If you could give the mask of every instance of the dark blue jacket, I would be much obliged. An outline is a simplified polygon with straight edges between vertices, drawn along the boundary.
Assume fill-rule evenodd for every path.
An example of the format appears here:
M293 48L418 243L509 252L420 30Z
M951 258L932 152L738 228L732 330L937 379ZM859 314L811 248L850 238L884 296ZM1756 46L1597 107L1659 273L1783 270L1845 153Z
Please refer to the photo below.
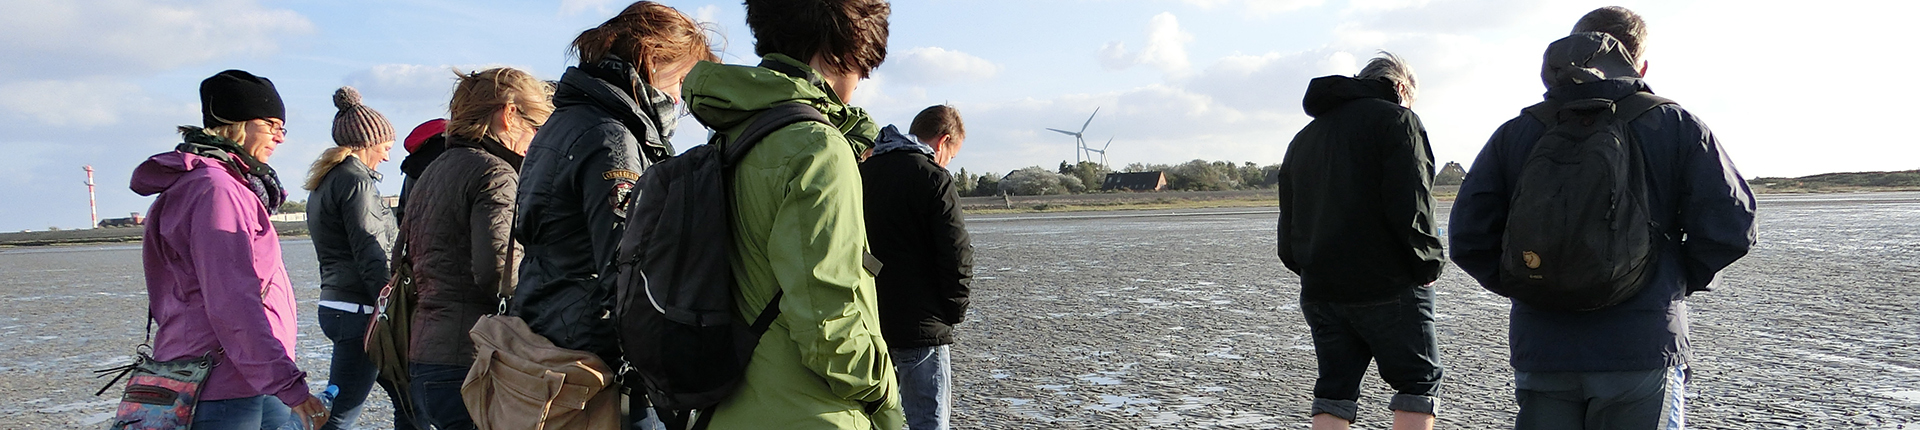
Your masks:
M626 217L626 203L639 176L651 163L674 154L668 140L671 130L661 122L657 103L666 96L655 91L653 100L635 100L631 93L635 76L630 65L616 60L570 68L563 74L554 97L555 110L531 142L521 174L513 234L526 248L511 311L526 321L530 329L563 348L594 352L610 363L619 363L620 352L609 312L613 291L601 274L611 260L624 229L616 228Z
M1547 311L1516 302L1511 312L1510 344L1514 369L1528 372L1649 370L1686 363L1689 353L1685 296L1708 288L1719 271L1744 255L1756 241L1753 195L1716 138L1700 120L1677 105L1666 105L1647 112L1632 123L1646 158L1651 215L1665 233L1649 285L1626 302L1600 310L1579 313ZM1524 113L1500 126L1480 153L1460 189L1450 219L1450 247L1455 264L1492 291L1499 292L1498 262L1511 190L1529 152L1548 127ZM1648 88L1640 79L1616 79L1555 87L1547 92L1548 99L1604 98L1617 99Z

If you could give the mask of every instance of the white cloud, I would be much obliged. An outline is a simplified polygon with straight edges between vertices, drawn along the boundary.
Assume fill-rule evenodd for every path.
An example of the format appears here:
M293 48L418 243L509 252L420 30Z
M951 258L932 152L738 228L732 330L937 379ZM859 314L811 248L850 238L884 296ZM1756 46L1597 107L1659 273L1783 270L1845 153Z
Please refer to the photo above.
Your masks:
M995 76L1003 67L988 60L964 52L935 47L917 47L908 50L890 59L880 71L907 84L936 85L986 80Z
M698 8L693 16L696 22L705 23L715 23L719 22L719 17L721 10L718 5L707 5Z
M0 115L10 116L27 119L25 123L56 127L95 127L119 124L126 115L140 113L190 115L198 109L198 104L170 104L153 99L139 86L118 80L100 79L81 80L43 80L21 81L0 84Z
M1185 73L1189 68L1189 61L1185 46L1194 40L1194 36L1181 30L1177 17L1171 13L1164 12L1151 17L1147 27L1147 41L1145 47L1137 52L1130 51L1123 42L1110 42L1100 49L1099 58L1103 67L1112 70L1122 70L1137 65L1149 66L1171 75Z
M235 55L267 56L278 51L280 39L312 33L315 26L304 17L292 11L266 8L250 0L218 0L194 3L133 0L84 0L78 1L8 2L7 12L0 15L0 57L11 59L0 63L0 78L66 79L78 76L141 76L168 69Z
M350 73L344 80L344 84L356 87L365 97L419 101L436 101L444 104L451 95L455 82L454 66L446 65L384 64L374 66L369 69ZM464 67L460 70L480 70L481 68Z
M1324 0L1184 0L1185 3L1207 9L1228 6L1237 4L1243 7L1245 12L1257 16L1264 16L1324 5Z

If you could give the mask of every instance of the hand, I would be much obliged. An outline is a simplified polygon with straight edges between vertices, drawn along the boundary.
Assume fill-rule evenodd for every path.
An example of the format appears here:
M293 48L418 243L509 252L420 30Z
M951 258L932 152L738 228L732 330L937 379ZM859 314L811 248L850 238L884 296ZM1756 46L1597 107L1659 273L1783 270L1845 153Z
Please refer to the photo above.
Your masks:
M292 418L301 421L304 425L304 429L317 429L329 419L329 411L321 399L310 395L305 401L297 405L292 408Z

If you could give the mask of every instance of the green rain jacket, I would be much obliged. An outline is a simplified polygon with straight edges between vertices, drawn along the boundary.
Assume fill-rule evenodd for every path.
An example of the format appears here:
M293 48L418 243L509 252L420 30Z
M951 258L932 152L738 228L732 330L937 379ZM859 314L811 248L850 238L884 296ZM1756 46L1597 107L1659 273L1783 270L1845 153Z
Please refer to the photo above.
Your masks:
M777 320L759 341L738 392L717 407L710 429L901 429L904 425L893 365L881 332L873 275L862 267L867 245L863 214L863 189L855 155L869 148L879 129L862 109L844 104L825 87L766 68L701 62L685 79L684 90L692 114L726 141L739 134L757 114L776 104L797 101L819 108L838 128L808 121L789 125L765 137L735 168L733 179L735 257L732 262L739 284L734 305L745 321L752 321L777 291L784 291ZM812 69L784 55L774 54L763 59L791 64L813 76Z

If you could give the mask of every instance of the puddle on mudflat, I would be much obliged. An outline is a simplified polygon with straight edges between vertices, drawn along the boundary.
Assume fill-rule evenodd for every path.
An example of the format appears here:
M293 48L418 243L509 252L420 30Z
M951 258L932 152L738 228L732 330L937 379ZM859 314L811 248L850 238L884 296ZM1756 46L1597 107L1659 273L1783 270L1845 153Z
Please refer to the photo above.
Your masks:
M1099 403L1084 406L1084 409L1109 412L1122 410L1131 411L1138 410L1137 406L1141 406L1154 404L1159 402L1155 400L1136 397L1109 395L1101 394Z
M1180 404L1172 406L1176 410L1191 410L1209 407L1219 403L1218 398L1197 396L1180 396Z

